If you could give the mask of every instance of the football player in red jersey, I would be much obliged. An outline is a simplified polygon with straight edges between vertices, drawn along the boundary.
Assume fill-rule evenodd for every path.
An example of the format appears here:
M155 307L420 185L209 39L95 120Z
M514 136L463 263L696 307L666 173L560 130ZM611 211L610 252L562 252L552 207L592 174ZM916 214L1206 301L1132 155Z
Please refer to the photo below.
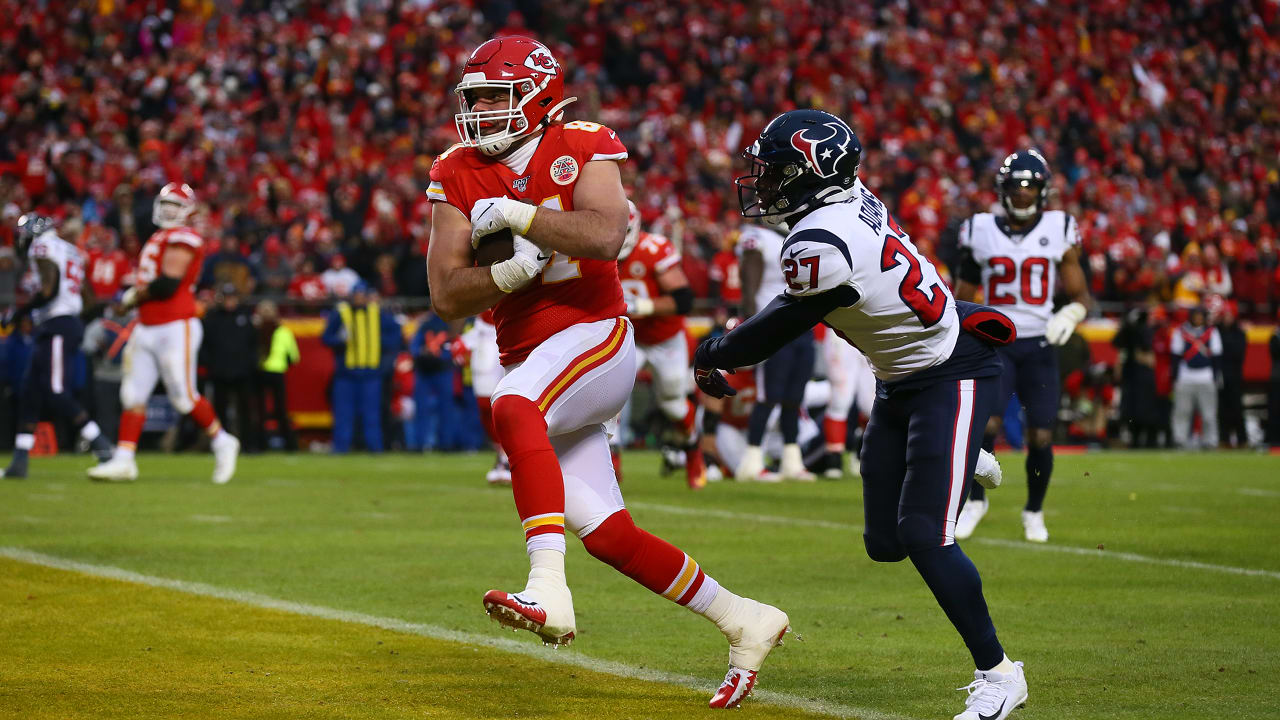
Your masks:
M693 295L680 264L681 254L666 237L641 231L639 210L628 200L629 212L628 230L617 261L628 315L634 323L637 349L637 366L651 368L661 411L675 427L677 441L663 447L664 472L677 463L670 458L682 449L688 485L692 489L700 489L706 486L706 471L695 425L696 407L689 397L689 349L685 331L685 316L692 307Z
M87 471L92 480L125 482L137 479L136 446L144 424L146 402L157 382L162 382L173 407L182 414L189 414L210 437L215 459L213 482L223 484L232 478L241 443L222 428L209 401L198 393L196 382L196 360L203 333L193 291L202 263L204 240L188 223L197 206L193 190L186 184L169 183L162 188L154 203L153 221L159 230L150 237L142 249L137 272L137 284L126 291L123 302L126 307L138 306L138 322L126 347L124 362L125 374L121 386L122 413L117 448L111 459Z
M730 640L730 671L711 705L732 707L748 692L766 655L789 627L785 612L724 590L681 550L637 527L624 507L611 463L604 423L618 414L635 381L635 346L615 263L626 232L628 211L618 166L628 155L614 131L592 122L560 122L566 105L562 68L545 46L529 38L509 36L484 42L468 59L457 91L461 109L455 120L462 142L439 156L431 169L432 233L427 262L435 311L446 320L472 316L492 307L504 376L492 393L493 428L510 459L515 504L524 529L531 568L526 588L517 594L490 590L483 601L491 617L511 627L531 630L549 644L568 644L575 633L573 606L564 571L565 527L580 537L589 553L653 591L712 620ZM509 229L513 234L513 257L477 268L472 249L483 235Z

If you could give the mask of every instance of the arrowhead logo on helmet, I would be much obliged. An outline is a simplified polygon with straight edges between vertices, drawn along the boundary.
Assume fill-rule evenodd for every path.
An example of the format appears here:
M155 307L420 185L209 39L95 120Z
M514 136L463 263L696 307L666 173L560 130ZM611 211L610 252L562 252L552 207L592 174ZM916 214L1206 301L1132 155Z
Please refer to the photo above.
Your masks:
M805 156L812 170L823 179L836 175L838 163L847 153L851 137L848 130L839 123L829 122L822 126L831 132L824 137L813 137L809 135L812 129L808 128L795 132L790 139L791 145Z
M532 51L525 59L524 65L529 68L542 73L553 76L558 74L559 65L547 48L539 46Z

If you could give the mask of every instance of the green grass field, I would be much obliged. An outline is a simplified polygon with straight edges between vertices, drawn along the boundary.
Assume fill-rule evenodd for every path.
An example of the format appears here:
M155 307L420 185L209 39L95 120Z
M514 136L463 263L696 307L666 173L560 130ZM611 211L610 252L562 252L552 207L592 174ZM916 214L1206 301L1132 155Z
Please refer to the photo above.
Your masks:
M209 484L210 457L144 456L136 485L99 485L83 479L86 458L36 459L31 480L0 480L0 718L445 718L458 717L657 718L712 714L704 703L725 670L726 646L710 623L651 594L596 561L571 539L568 566L580 631L572 650L551 651L526 633L513 635L488 622L479 601L486 588L521 588L528 563L509 491L484 486L488 456L247 456L231 485ZM1051 544L1037 547L1021 541L1022 459L1005 454L1006 486L991 495L993 509L966 549L981 570L993 618L1012 658L1026 661L1031 701L1012 718L1277 718L1280 710L1280 456L1111 453L1059 457L1047 507ZM658 479L655 454L628 454L624 492L637 523L681 546L724 585L786 609L805 642L790 641L772 654L743 717L949 718L960 709L972 669L966 650L909 564L876 565L862 551L860 487L856 480L779 486L720 483L694 495L677 478Z

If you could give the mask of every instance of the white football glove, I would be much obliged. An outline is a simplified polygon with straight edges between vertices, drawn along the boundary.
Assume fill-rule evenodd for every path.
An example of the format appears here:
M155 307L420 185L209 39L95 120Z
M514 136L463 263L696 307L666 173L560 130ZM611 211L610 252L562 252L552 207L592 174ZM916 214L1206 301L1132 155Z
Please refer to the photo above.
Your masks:
M505 293L510 293L523 287L539 274L550 260L553 253L542 249L517 233L513 238L514 256L504 261L495 263L490 266L491 275L496 285Z
M140 291L139 287L135 285L126 290L122 296L121 301L122 304L126 310L133 308L138 304Z
M504 228L510 228L514 235L518 236L527 233L538 207L507 197L483 198L476 202L471 211L470 217L472 226L471 240L473 248L477 247L480 238Z
M1087 309L1080 302L1072 302L1062 308L1051 317L1046 326L1046 338L1052 345L1064 345L1071 336L1077 324L1087 316Z
M635 318L639 318L651 315L655 312L655 304L651 299L642 297L628 296L626 299L626 314L631 317Z

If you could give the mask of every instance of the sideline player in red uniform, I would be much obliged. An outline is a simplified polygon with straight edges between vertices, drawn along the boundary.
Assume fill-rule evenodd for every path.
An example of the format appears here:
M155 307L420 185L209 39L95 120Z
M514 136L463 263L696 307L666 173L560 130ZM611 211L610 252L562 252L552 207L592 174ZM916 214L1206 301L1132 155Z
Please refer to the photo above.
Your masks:
M211 480L219 485L228 482L234 474L240 442L222 428L209 402L197 392L196 361L203 333L193 292L204 252L204 240L188 223L197 206L193 190L186 184L169 183L162 188L154 204L153 221L159 229L145 243L138 262L137 283L124 294L125 307L139 307L138 322L125 349L124 374L120 393L123 410L119 427L119 440L113 458L87 471L93 480L123 482L137 479L136 446L144 424L146 402L158 381L163 383L170 402L179 413L188 414L210 437L216 465Z
M639 210L628 200L629 219L626 237L618 258L618 267L628 315L634 321L637 350L637 368L649 366L654 379L660 409L674 426L675 442L664 443L663 454L664 473L678 463L669 458L682 450L688 485L691 489L700 489L706 486L706 470L695 424L697 406L689 399L689 348L685 330L685 316L692 307L693 295L680 265L681 254L666 237L641 231Z
M503 624L532 631L549 644L568 644L576 632L572 599L564 572L565 526L580 537L589 553L651 590L710 619L730 640L730 671L711 703L713 707L733 707L750 691L761 663L789 626L785 612L725 590L680 549L636 527L623 504L610 459L604 424L619 412L635 381L635 345L615 264L627 227L627 207L618 166L628 153L613 131L594 122L561 122L565 105L562 68L545 46L525 37L504 37L485 42L468 58L458 92L461 109L455 120L462 142L436 158L427 195L435 203L428 263L435 312L448 320L471 316L492 307L505 374L492 395L494 429L510 459L514 500L524 529L531 568L526 588L517 594L491 590L483 597L487 613ZM482 236L509 228L514 235L512 258L476 268L472 246Z

